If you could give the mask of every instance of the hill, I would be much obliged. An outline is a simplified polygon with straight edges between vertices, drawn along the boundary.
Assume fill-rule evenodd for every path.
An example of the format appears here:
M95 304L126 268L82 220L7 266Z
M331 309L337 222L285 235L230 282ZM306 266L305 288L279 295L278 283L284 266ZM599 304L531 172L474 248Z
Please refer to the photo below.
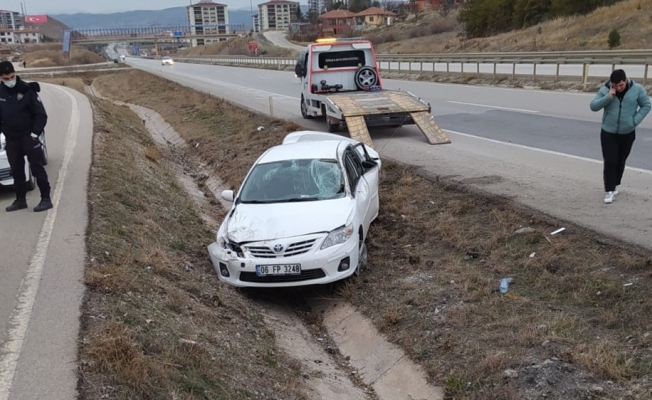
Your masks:
M139 10L115 13L98 14L82 13L53 15L53 17L63 22L69 26L78 29L145 26L170 25L183 25L188 24L188 20L186 7L174 7L161 10ZM247 30L251 29L252 24L251 19L251 9L228 9L229 21L232 24L243 24ZM307 11L307 6L302 6L303 12ZM257 13L256 8L253 13Z
M608 49L608 34L615 28L621 37L620 49L634 49L649 48L652 35L652 2L637 0L625 0L614 5L600 8L584 16L563 17L543 22L531 27L484 38L467 39L464 34L462 25L457 21L457 12L452 12L443 16L436 12L421 15L417 21L414 17L396 25L368 32L366 36L375 42L380 53L394 53L401 54L424 53L468 52L522 51L589 50Z
M65 24L56 18L48 15L48 20L46 23L38 24L32 24L26 23L28 29L34 29L38 31L49 38L56 41L62 41L64 31L71 29Z

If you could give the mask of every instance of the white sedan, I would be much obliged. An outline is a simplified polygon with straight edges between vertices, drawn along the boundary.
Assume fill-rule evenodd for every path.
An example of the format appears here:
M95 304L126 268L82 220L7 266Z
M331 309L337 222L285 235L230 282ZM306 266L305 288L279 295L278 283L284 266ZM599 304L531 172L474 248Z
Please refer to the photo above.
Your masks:
M14 182L13 176L5 150L6 142L4 134L0 133L0 186L13 186ZM32 175L27 157L25 157L25 173L28 190L33 190L36 185L35 179ZM47 165L48 159L47 152L47 148L45 144L45 136L43 132L39 137L43 150L43 165Z
M163 66L168 65L174 65L174 62L172 58L168 56L163 56L161 60L161 63Z
M379 211L378 187L381 164L378 153L361 143L338 135L311 131L299 131L287 135L282 144L271 148L258 158L248 173L238 194L228 190L223 192L221 197L234 203L217 232L216 241L208 247L211 260L221 281L240 287L283 287L330 283L358 273L367 260L366 239L371 222L376 219Z

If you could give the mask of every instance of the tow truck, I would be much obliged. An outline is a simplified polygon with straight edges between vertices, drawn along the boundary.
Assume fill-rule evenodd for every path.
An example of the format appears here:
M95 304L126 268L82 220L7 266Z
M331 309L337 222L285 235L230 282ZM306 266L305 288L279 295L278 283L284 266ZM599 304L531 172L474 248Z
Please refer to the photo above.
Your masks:
M301 52L295 68L295 74L301 79L301 113L303 118L310 119L320 117L325 118L329 132L337 132L346 128L352 138L373 147L368 127L385 126L399 127L408 124L415 124L426 137L430 144L441 144L450 143L449 139L436 123L431 113L431 104L408 91L384 89L373 45L370 41L362 39L347 39L327 38L308 45L305 52Z

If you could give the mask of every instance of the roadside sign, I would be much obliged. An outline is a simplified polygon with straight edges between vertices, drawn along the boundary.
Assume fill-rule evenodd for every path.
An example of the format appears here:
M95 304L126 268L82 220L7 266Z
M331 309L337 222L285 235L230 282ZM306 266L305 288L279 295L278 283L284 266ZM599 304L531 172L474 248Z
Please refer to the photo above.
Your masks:
M173 36L176 37L181 37L183 36L183 32L181 31L175 31Z
M248 47L250 51L256 51L258 48L258 44L259 43L251 41L253 42L249 42Z

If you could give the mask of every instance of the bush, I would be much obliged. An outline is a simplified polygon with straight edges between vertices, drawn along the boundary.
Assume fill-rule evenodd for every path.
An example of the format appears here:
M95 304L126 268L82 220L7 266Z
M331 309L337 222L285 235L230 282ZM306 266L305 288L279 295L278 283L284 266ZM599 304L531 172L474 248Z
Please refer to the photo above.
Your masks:
M608 44L610 49L621 45L621 37L619 33L616 29L614 29L609 33L608 40Z

